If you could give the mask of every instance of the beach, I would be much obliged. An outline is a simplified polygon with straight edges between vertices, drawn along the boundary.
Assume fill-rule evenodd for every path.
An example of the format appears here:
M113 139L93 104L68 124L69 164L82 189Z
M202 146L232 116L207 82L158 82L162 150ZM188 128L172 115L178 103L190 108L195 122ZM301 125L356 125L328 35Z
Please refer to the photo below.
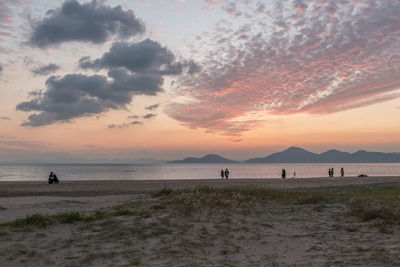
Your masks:
M29 196L63 196L70 197L93 196L139 194L155 192L164 188L176 189L193 188L200 186L225 187L228 186L258 186L279 189L307 189L329 187L373 185L400 185L400 177L350 177L320 178L298 178L276 179L214 179L160 180L119 180L97 181L83 181L65 182L55 185L48 185L47 182L29 182L25 181L21 182L0 182L0 198L8 197Z
M344 177L340 178L275 179L188 180L94 181L62 182L53 186L43 182L0 182L0 240L0 261L2 266L29 266L33 265L50 266L75 266L86 265L95 266L124 265L155 266L317 266L325 265L340 266L356 265L373 266L381 265L396 266L400 259L398 254L400 230L398 223L381 223L381 218L365 220L349 215L354 208L350 202L365 190L374 190L378 192L391 188L390 194L400 197L398 193L400 186L400 177ZM339 194L354 194L342 198ZM331 199L331 193L337 194Z

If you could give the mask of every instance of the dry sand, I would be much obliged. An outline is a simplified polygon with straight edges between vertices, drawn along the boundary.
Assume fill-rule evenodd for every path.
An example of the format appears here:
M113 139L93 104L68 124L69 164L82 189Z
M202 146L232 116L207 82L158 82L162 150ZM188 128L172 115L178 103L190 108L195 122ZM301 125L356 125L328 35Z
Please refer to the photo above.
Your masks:
M383 234L369 223L360 223L354 218L343 216L347 208L344 203L330 203L324 206L308 205L295 206L289 205L271 204L246 211L237 212L230 210L215 212L200 211L188 217L180 217L173 213L154 213L150 217L142 216L131 217L121 216L91 223L58 224L25 232L0 232L0 266L130 266L134 265L147 266L350 266L354 265L369 266L397 266L400 261L400 229L396 225L389 234ZM370 177L366 178L349 178L269 179L191 180L145 181L98 181L64 182L57 185L50 185L39 182L0 182L0 223L38 213L45 214L53 214L76 211L87 215L101 209L106 210L119 205L139 205L143 208L154 204L156 200L148 194L164 188L178 189L202 186L222 187L229 186L248 186L300 191L315 190L328 190L334 188L372 186L400 186L400 177Z

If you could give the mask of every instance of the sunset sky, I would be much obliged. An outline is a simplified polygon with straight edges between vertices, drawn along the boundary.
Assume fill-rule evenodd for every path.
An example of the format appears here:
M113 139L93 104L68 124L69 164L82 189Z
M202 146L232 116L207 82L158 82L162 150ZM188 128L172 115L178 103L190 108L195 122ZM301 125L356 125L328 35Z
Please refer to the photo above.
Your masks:
M291 146L299 146L314 152L322 152L332 148L352 152L362 149L371 151L400 152L400 0L295 0L289 1L261 0L107 0L101 1L65 0L0 0L0 162L102 162L115 159L128 162L143 158L167 160L216 153L228 158L239 160L268 155Z

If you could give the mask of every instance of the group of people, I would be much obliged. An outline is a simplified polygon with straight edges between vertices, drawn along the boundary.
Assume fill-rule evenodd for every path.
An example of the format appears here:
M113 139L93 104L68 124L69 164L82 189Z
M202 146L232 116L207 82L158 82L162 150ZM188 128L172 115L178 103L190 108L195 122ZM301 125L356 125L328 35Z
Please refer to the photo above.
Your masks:
M334 168L330 168L328 171L329 178L330 177L334 177ZM341 177L344 177L344 168L342 167L340 171L341 175Z
M284 169L282 169L281 177L282 179L286 179L286 170ZM292 178L296 178L296 171L294 171L293 174Z
M222 168L220 174L221 175L221 179L224 179L224 176L226 180L227 179L229 178L229 171L226 167L225 172Z
M58 178L56 174L52 172L51 171L48 179L48 184L58 184L59 182Z
M226 168L225 170L221 169L220 173L221 179L228 179L229 177L229 170ZM334 168L329 168L328 173L329 177L334 177ZM286 170L284 169L282 169L281 173L281 177L282 179L286 179ZM344 168L342 167L340 171L341 177L344 177ZM296 178L296 171L294 171L293 174L292 178ZM368 176L364 174L361 176L360 174L359 177L366 177ZM50 182L50 177L49 180Z

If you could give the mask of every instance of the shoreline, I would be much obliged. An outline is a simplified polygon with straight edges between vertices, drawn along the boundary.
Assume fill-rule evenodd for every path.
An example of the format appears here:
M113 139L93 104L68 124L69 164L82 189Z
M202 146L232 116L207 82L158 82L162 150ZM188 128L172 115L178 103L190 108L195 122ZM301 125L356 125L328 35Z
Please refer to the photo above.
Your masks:
M346 177L324 178L298 178L276 179L254 179L250 178L244 179L230 179L226 180L218 179L199 179L177 180L113 180L69 181L54 185L50 185L46 182L34 181L0 181L0 198L32 196L59 196L70 197L93 196L123 195L142 194L156 192L164 188L173 189L184 189L193 188L201 186L220 187L245 186L264 187L280 190L302 190L322 188L361 186L400 186L400 176L393 176L389 177Z

